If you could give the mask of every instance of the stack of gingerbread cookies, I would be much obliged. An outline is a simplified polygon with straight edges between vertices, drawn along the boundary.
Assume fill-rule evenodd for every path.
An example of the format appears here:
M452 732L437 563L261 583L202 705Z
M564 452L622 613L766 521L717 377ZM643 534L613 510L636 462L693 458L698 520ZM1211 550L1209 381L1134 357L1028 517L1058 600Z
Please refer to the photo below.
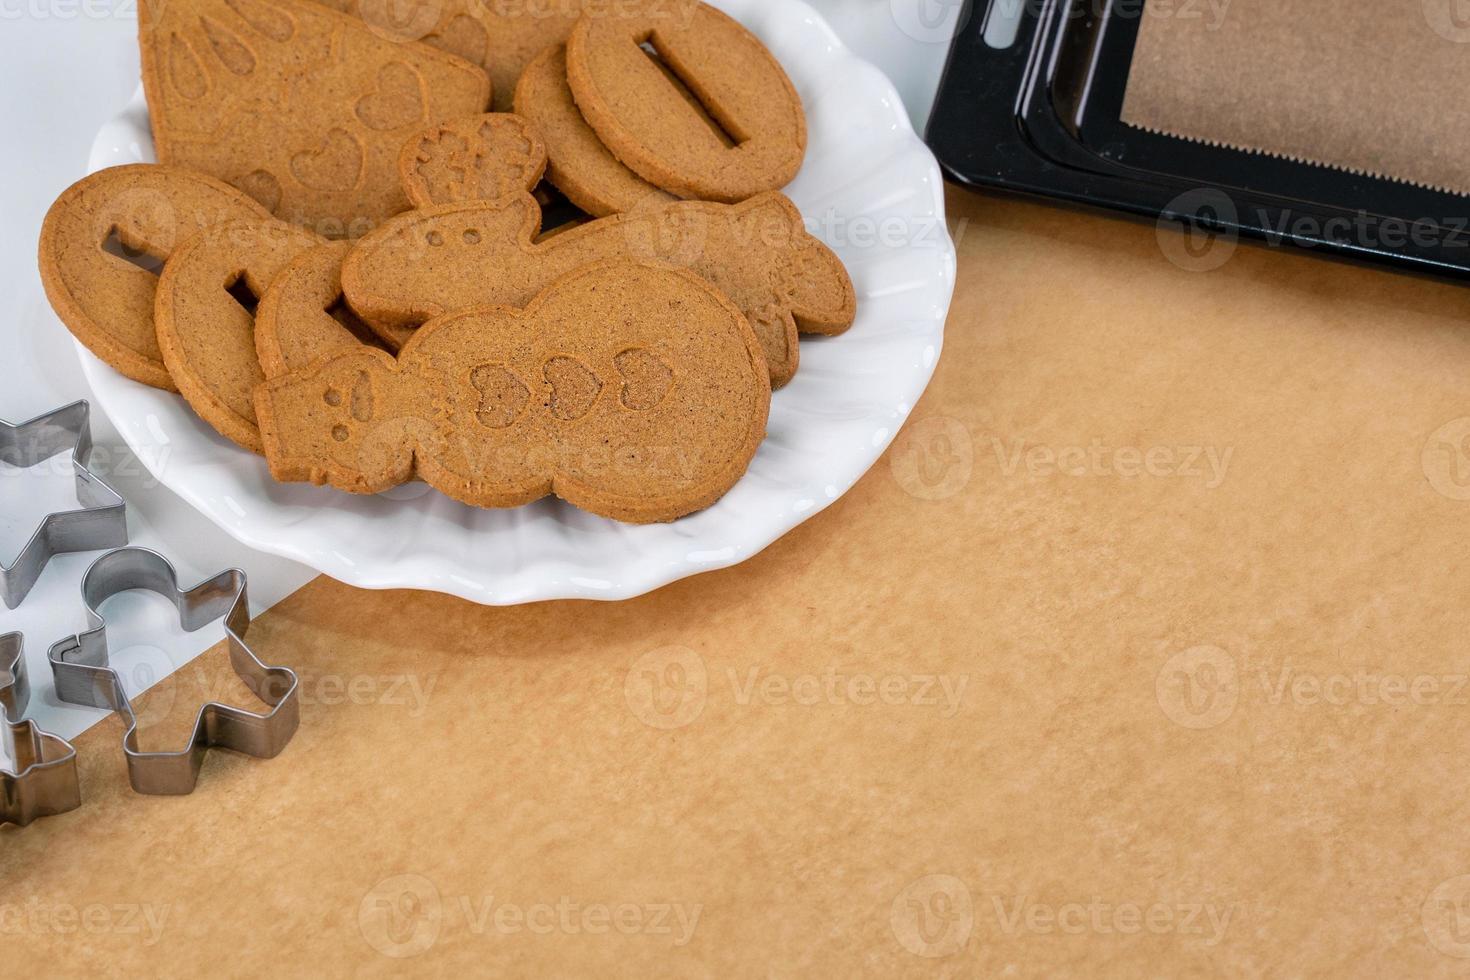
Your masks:
M56 314L91 352L131 379L178 393L219 433L266 458L274 478L373 494L415 478L476 507L513 507L553 494L594 513L629 522L669 521L712 504L740 479L764 436L772 392L797 372L800 333L841 334L855 319L854 287L837 257L809 232L782 189L800 169L807 141L801 100L774 56L735 20L696 0L563 0L549 7L468 0L422 5L396 19L382 0L143 0L140 23L143 75L159 163L106 169L70 187L49 211L39 243L42 278Z

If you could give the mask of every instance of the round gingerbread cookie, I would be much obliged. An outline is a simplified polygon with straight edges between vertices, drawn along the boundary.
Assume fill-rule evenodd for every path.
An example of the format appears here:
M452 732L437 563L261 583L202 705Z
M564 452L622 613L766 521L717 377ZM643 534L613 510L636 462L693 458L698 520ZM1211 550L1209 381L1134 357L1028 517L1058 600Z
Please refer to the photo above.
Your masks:
M298 254L327 240L307 230L269 218L221 223L195 236L178 248L167 263L158 286L154 315L162 357L180 393L201 417L223 435L245 448L259 453L262 447L253 402L254 388L265 380L255 344L255 308L276 275Z
M100 170L73 185L54 202L44 221L39 244L39 263L44 290L54 310L73 335L97 357L130 379L165 390L176 390L159 349L154 320L155 294L163 264L177 247L203 229L223 221L269 217L264 208L245 194L211 177L174 167L140 164Z
M576 206L596 218L632 210L640 206L668 203L675 197L647 182L615 158L580 114L567 81L565 46L559 44L550 47L528 65L516 85L514 100L515 113L531 122L544 137L548 158L547 179Z
M734 203L764 191L781 189L797 175L805 153L807 133L801 101L791 81L769 50L737 21L705 4L643 0L619 5L616 15L583 13L567 43L567 79L581 113L605 146L623 163L651 183L680 197Z

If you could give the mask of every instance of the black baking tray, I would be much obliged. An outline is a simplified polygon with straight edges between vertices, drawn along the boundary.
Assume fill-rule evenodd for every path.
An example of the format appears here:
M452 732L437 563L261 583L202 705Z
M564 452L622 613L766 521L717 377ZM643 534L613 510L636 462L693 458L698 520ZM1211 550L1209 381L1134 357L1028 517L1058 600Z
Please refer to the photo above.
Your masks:
M1208 231L1459 280L1470 279L1470 197L1312 164L1153 133L1124 124L1120 117L1129 69L1142 20L1143 0L970 0L960 16L926 137L948 179L967 186L1052 199ZM1013 43L1001 49L985 40L987 22L1020 5L1020 21Z

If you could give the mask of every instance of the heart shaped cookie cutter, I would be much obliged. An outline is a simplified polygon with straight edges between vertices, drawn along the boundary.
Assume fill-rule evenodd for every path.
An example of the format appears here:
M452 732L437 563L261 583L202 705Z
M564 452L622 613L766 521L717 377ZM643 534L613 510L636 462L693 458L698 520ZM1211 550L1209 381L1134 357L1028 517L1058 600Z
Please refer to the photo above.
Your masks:
M48 652L58 698L67 703L113 710L124 722L123 746L134 791L150 795L187 795L193 791L209 748L219 747L266 760L282 753L299 726L298 678L290 668L265 665L243 641L250 624L245 572L229 569L188 590L180 589L175 568L162 554L142 548L123 548L99 557L84 575L81 588L89 629L52 645ZM143 752L138 747L138 723L117 671L109 665L105 618L97 611L109 597L132 590L150 590L174 602L184 629L191 632L223 617L232 666L238 676L271 710L262 715L212 701L202 706L197 716L189 746L179 751Z

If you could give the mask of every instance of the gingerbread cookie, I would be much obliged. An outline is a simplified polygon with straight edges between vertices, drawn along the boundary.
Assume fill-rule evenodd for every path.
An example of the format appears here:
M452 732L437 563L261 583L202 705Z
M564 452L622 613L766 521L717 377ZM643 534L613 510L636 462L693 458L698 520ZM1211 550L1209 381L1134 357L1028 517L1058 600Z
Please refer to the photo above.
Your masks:
M255 308L279 270L301 252L325 240L304 229L268 218L223 223L199 234L177 249L166 265L157 290L155 318L163 360L182 395L199 416L238 445L259 453L261 446L253 405L253 388L264 380L254 338Z
M628 0L621 16L582 16L567 41L567 79L582 114L605 146L621 161L646 180L681 197L735 202L763 191L780 189L795 177L805 155L807 133L800 97L780 64L755 36L726 14L697 2L687 16L671 17L665 0Z
M397 173L398 156L407 138L436 121L484 112L490 96L489 79L479 67L427 46L384 39L357 19L306 0L143 0L140 9L140 41L144 84L159 159L218 177L251 194L276 216L333 238L352 237L408 206Z
M585 267L555 282L522 311L488 306L454 313L426 324L396 358L371 350L343 351L259 388L257 411L272 472L279 480L307 480L361 493L380 492L417 475L447 495L475 506L510 508L553 494L597 515L638 523L672 520L712 504L743 475L765 432L771 394L760 350L745 318L722 294L694 274L646 263L608 262Z
M352 243L332 242L312 247L298 254L275 276L258 305L254 330L256 351L263 374L268 379L308 367L323 355L343 348L354 349L366 345L397 351L413 332L404 330L391 341L384 340L354 314L343 298L340 283L340 268Z
M420 42L460 57L483 68L492 79L496 112L510 112L512 90L525 65L549 44L563 44L584 8L607 9L606 0L438 0L405 4L399 0L319 0L335 9L357 16L380 36L398 41Z
M110 168L91 175L74 184L54 202L43 223L39 246L39 262L43 286L54 310L73 335L95 355L128 378L165 390L177 390L163 362L154 324L154 297L163 263L181 243L198 232L222 221L266 217L264 209L243 193L212 178L176 168L142 164Z
M481 115L448 122L412 137L400 151L399 176L406 195L414 208L477 200L495 200L534 189L547 168L547 149L537 129L518 115L505 113Z
M557 45L547 49L527 66L515 88L514 111L534 124L545 140L548 158L547 177L573 204L596 218L675 200L674 196L645 181L622 163L607 149L579 112L567 80L565 46Z
M380 328L413 326L451 311L487 304L522 306L552 282L581 265L613 258L653 259L692 270L723 291L750 320L766 356L773 386L784 384L795 372L798 360L797 330L835 335L849 328L855 315L854 289L838 257L806 231L796 207L780 193L759 195L737 205L687 201L600 219L537 242L541 211L529 194L500 201L443 206L398 216L361 240L348 256L342 271L343 290L356 313Z

